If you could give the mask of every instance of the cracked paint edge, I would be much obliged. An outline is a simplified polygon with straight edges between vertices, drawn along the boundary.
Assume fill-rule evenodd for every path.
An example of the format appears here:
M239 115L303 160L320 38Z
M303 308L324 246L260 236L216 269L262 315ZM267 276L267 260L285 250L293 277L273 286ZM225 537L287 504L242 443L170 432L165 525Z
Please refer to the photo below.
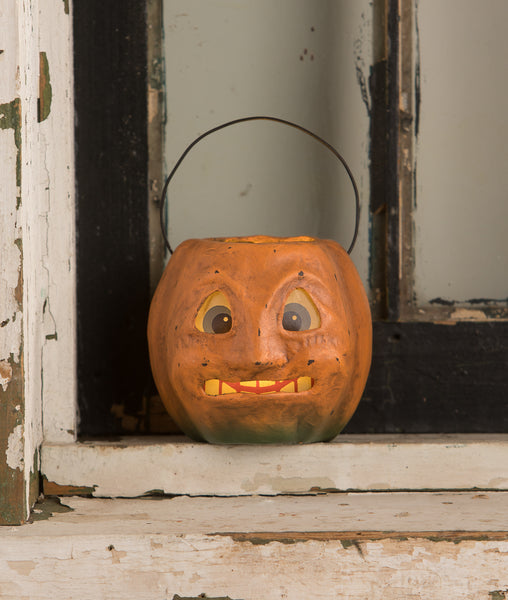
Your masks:
M23 425L19 424L14 427L13 431L9 434L7 442L6 457L7 466L13 470L23 471L24 463L24 446Z

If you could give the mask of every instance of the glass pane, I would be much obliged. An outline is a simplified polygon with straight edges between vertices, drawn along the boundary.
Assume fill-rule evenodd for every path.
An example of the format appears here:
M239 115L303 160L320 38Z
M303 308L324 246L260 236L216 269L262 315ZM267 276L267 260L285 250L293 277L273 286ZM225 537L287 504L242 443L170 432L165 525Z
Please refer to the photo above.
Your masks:
M508 246L506 232L508 221L508 124L507 111L508 83L507 72L508 38L505 33L508 20L508 3L504 0L489 0L486 4L471 0L428 0L418 4L421 63L421 117L416 149L417 191L417 206L415 216L416 238L416 265L415 282L418 302L422 304L438 299L463 302L480 299L505 299L508 295Z

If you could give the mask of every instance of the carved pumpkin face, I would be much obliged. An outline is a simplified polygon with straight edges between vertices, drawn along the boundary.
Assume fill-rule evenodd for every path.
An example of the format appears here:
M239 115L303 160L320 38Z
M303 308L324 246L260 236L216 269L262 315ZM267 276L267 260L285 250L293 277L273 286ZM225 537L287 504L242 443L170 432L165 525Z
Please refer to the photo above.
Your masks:
M169 262L152 301L148 326L150 358L156 384L167 410L183 431L194 439L216 443L290 443L324 441L337 435L353 414L364 388L371 360L371 317L366 295L353 263L345 251L335 242L310 238L275 238L258 236L242 238L187 240L178 247Z

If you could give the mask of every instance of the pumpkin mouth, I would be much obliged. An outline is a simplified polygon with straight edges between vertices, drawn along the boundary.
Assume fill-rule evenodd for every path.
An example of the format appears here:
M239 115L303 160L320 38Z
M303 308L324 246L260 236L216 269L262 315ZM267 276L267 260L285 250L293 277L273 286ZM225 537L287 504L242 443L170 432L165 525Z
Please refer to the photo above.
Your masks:
M238 382L228 382L218 379L210 379L205 381L204 388L205 393L210 396L215 396L238 393L263 394L270 394L282 392L289 393L297 393L307 391L314 385L314 379L307 376L304 376L293 379L289 379L276 381L272 380L254 380Z

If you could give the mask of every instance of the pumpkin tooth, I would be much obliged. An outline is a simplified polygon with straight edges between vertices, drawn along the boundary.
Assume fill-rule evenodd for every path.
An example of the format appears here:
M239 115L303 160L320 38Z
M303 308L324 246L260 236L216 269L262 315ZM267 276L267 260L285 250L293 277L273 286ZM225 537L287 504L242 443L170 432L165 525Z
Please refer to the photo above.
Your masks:
M205 381L205 384L204 389L206 394L214 396L219 395L219 380L217 379L210 379Z
M275 385L277 382L278 381L268 380L258 380L258 385L257 383L256 387L263 387Z
M275 393L275 390L268 390L266 391L261 388L265 388L276 385L277 382L272 380L251 380L239 382L242 388L252 388L252 393L250 389L246 389L241 390L245 393L251 393L262 394Z
M302 376L304 377L299 377L296 382L296 387L295 391L299 392L304 391L311 389L312 385L312 378L307 376Z
M216 379L210 379L205 381L204 386L204 390L207 395L214 396L237 393L259 394L259 395L276 393L280 392L291 393L307 391L312 388L313 382L312 377L304 376L291 380L281 380L277 381L271 380L251 380L234 383Z
M251 380L247 381L243 381L239 383L242 387L253 388L254 391L260 389L258 388L263 388L274 385L278 382L271 380ZM262 391L259 393L263 393Z
M254 388L258 387L257 382L256 380L251 380L249 381L242 381L241 380L240 385L244 387Z
M296 390L295 380L292 380L280 389L281 392L285 392L294 393Z
M228 394L235 393L238 391L237 390L230 386L227 382L223 381L222 382L222 388L220 391L221 394Z

